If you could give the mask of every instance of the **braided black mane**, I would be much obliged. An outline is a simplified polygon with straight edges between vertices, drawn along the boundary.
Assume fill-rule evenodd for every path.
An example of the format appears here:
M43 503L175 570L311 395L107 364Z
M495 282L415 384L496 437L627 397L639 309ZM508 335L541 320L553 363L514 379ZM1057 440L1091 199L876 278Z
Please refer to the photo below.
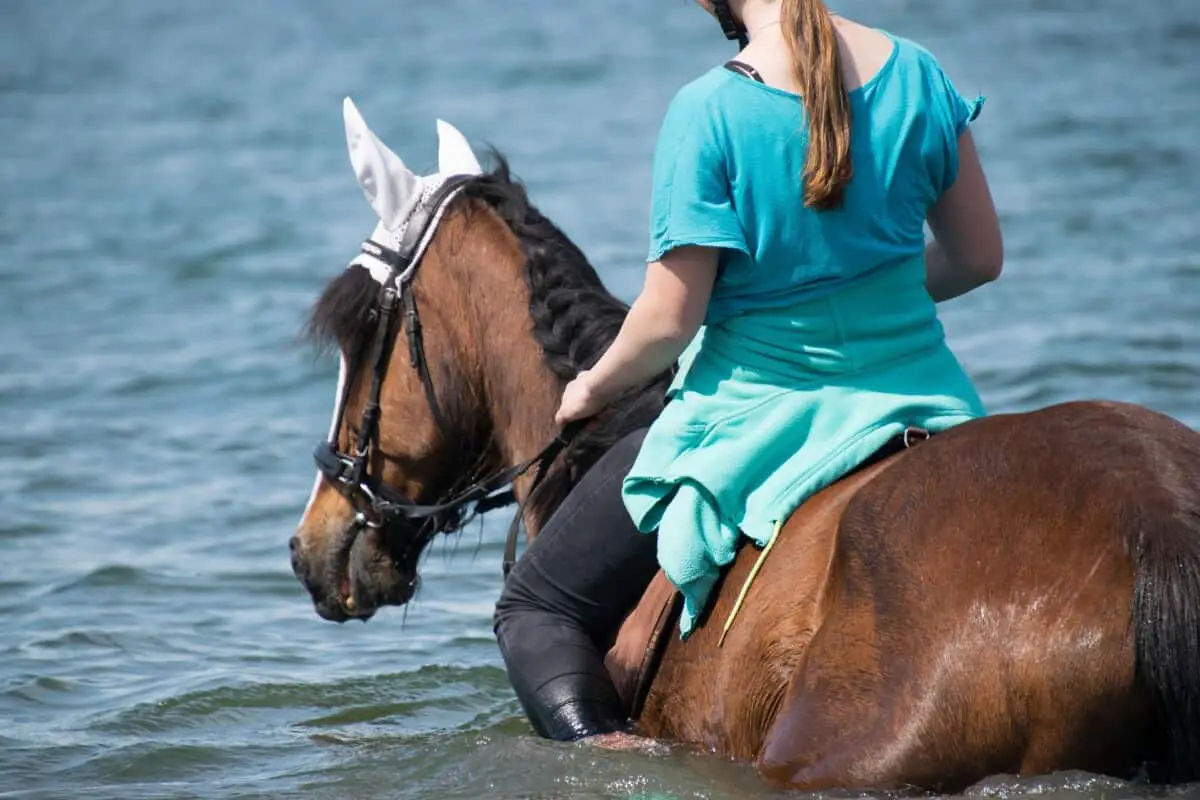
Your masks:
M458 203L475 199L483 202L505 221L522 245L526 255L525 274L529 286L533 336L542 349L547 367L564 383L595 363L614 339L628 309L605 289L598 275L577 246L533 206L522 184L512 176L505 158L494 153L496 168L467 185ZM530 505L536 517L543 519L560 503L576 478L626 433L649 424L661 410L669 373L646 385L633 389L611 406L576 441L566 456L567 468L549 476ZM340 346L352 363L370 340L375 325L369 316L379 287L364 269L350 269L330 283L314 307L308 325L309 334L318 344Z
M595 364L614 339L629 308L609 293L582 252L563 232L532 205L522 184L512 177L504 157L494 154L497 167L467 188L465 195L482 200L507 223L522 245L526 255L525 274L530 290L530 310L534 338L542 349L547 367L564 382ZM566 495L575 479L627 432L649 425L661 410L669 374L665 374L646 385L633 388L610 407L577 440L566 456L568 469L549 476L530 504L535 515L544 520Z

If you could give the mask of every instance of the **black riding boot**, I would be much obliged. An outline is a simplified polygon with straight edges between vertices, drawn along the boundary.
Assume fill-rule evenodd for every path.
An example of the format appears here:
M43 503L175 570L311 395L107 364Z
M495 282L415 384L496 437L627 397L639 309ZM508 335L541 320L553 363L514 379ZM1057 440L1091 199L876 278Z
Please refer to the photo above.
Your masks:
M625 616L632 610L657 570L656 536L638 533L621 500L621 484L632 465L645 434L644 428L625 436L585 474L513 568L495 610L494 627L513 688L538 735L564 741L625 729L628 718L604 664L602 650L612 642Z

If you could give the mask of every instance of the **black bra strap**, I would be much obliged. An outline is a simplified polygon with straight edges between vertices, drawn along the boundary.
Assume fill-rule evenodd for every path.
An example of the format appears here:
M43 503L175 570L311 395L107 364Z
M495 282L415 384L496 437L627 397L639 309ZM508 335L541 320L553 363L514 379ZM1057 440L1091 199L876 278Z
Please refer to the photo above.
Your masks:
M761 75L755 68L743 62L736 60L730 60L724 64L725 68L760 83L765 83Z

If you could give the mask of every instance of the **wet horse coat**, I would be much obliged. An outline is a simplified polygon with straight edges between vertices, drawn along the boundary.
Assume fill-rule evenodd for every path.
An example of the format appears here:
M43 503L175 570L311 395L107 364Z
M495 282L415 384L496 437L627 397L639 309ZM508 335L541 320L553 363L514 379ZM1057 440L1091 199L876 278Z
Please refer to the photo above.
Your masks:
M1196 679L1178 671L1194 663L1196 611L1156 592L1167 584L1195 589L1200 510L1194 496L1200 456L1193 431L1139 408L1112 404L1069 404L1026 415L1004 415L970 423L825 490L794 514L748 596L749 612L737 621L726 642L739 656L716 655L719 626L711 623L686 644L671 643L639 724L648 735L702 742L717 751L756 761L765 776L782 784L816 788L848 785L958 789L994 773L1033 774L1071 768L1126 776L1144 762L1171 763L1169 742L1184 750L1196 746L1186 693L1174 713L1165 710L1164 695ZM743 551L710 613L721 620L755 557ZM1140 481L1127 471L1134 455L1179 481L1165 487L1142 469ZM1176 760L1179 778L1194 778L1195 761ZM1187 442L1185 462L1162 441ZM1132 502L1131 489L1144 491L1151 503ZM990 442L995 448L980 454L979 443ZM1096 438L1098 429L1118 437ZM697 710L680 718L679 707Z

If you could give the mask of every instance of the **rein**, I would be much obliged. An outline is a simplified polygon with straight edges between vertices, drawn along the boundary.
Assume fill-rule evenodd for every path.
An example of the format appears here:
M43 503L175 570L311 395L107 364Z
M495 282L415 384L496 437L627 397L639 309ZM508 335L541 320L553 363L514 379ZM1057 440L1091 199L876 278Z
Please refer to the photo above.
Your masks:
M475 513L482 513L516 503L512 483L536 466L536 472L526 502L543 480L553 462L583 429L583 420L569 424L534 457L480 479L448 499L434 504L420 504L383 484L379 477L371 474L369 462L372 446L377 446L381 412L380 397L394 345L396 308L402 306L409 349L409 361L417 373L429 408L439 430L448 439L450 427L440 407L425 355L419 313L412 287L424 248L441 213L473 176L459 175L450 177L413 211L397 251L371 239L362 244L363 251L387 264L392 272L382 286L371 314L376 325L370 353L373 366L372 384L352 453L340 451L338 441L353 381L347 380L340 395L330 438L318 444L313 453L319 471L351 504L356 511L346 548L365 528L379 529L399 520L428 522L473 504ZM525 508L524 501L519 504L506 541L503 570L506 577L515 560L517 540Z

